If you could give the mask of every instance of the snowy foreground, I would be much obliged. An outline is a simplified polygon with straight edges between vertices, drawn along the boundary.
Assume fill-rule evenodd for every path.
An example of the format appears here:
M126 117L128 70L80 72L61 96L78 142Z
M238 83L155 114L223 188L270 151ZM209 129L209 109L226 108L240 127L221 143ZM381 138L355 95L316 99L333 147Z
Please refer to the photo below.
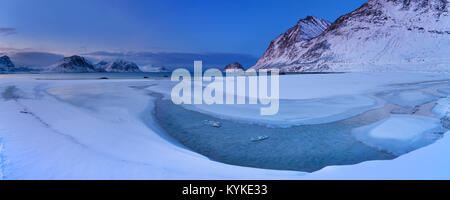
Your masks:
M20 75L0 75L0 179L7 179L450 179L450 136L448 132L438 138L433 138L434 144L427 144L434 132L444 130L440 121L450 113L450 74L376 73L348 73L344 74L294 75L280 77L280 114L274 117L260 117L259 107L245 106L186 106L184 108L228 119L284 126L325 123L345 119L373 109L379 109L388 104L400 105L406 109L397 112L376 123L354 130L354 136L364 143L401 157L392 160L369 161L349 166L330 166L312 173L260 169L236 166L216 162L183 147L164 133L156 123L152 114L156 97L149 95L156 92L167 96L174 84L167 79L149 80L140 79L114 80L52 80ZM435 91L418 92L423 86L434 87ZM400 88L404 90L383 96L383 92ZM409 113L408 108L418 109ZM380 93L380 97L376 98L372 95ZM414 105L426 105L419 108ZM433 105L426 104L434 101Z

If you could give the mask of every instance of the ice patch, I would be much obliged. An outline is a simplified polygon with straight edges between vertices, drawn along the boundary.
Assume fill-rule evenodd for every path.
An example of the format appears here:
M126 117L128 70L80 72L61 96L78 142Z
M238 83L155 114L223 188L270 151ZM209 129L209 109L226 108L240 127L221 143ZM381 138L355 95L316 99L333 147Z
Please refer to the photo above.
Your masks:
M434 113L439 117L445 117L449 118L450 116L450 97L446 97L448 98L443 98L437 101L436 105L435 106L433 109L433 113Z
M205 125L212 126L210 127L220 128L221 126L220 122L212 121L208 120L204 120L203 123Z
M447 129L450 129L450 97L446 97L448 98L443 98L437 101L437 102L432 111L436 115L441 119L442 126Z
M395 155L401 155L430 144L441 137L443 130L438 119L420 116L402 115L392 115L391 117L371 125L358 128L353 131L353 135L359 140L366 144L391 153Z
M450 95L450 88L441 88L437 90L438 92L448 95Z
M280 106L278 114L271 116L264 116L260 115L260 107L266 107L266 105L249 105L251 104L241 105L237 104L233 105L216 105L208 105L204 104L198 105L184 105L187 109L211 115L220 118L249 123L254 123L280 127L289 127L295 125L326 123L336 121L355 116L378 106L376 100L363 95L354 95L350 96L345 96L323 99L293 100L280 99Z
M398 92L390 94L389 94L382 97L390 103L406 107L413 107L425 104L433 101L437 99L438 97L431 94L420 91L405 91L401 92Z

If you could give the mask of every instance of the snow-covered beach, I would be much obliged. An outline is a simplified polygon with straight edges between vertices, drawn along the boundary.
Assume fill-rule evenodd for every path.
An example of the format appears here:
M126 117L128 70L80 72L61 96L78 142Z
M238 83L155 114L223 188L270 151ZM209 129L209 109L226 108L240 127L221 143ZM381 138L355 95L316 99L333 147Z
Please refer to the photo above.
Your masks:
M105 80L74 78L56 81L43 75L0 75L0 178L5 179L450 179L450 139L445 128L448 123L448 90L450 86L450 75L427 73L359 73L288 75L280 77L280 111L278 115L265 118L260 116L258 109L248 105L191 105L181 106L186 110L237 123L273 127L281 129L304 125L317 125L348 120L362 115L369 116L366 122L348 132L355 139L369 148L393 154L396 158L391 160L367 161L347 165L331 166L309 173L300 171L263 169L226 164L211 159L193 150L172 136L157 118L155 106L158 99L154 93L167 97L175 83L165 78L134 78ZM258 143L270 142L277 139L273 136ZM198 122L207 127L212 123ZM246 145L253 145L249 138ZM236 133L241 130L228 130Z

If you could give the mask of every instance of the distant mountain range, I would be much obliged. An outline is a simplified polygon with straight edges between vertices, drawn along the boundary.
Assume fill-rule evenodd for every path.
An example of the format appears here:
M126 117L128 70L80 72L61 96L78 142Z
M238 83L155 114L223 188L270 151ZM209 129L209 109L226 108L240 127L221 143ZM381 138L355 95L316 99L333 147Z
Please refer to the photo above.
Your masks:
M183 53L155 53L143 52L119 53L97 52L95 53L79 55L90 65L94 66L95 72L99 71L124 72L115 68L121 65L120 62L133 63L138 66L139 70L145 72L169 72L175 69L182 68L193 70L193 60L202 60L204 64L203 69L216 68L222 69L227 64L237 60L247 68L252 66L258 58L242 54L210 53L205 54ZM58 69L54 67L65 62L64 55L45 52L14 50L3 52L4 55L8 55L10 59L14 64L16 69L23 69L23 73L30 72L36 73L41 72L43 73L51 71L56 72L61 71L67 73L77 71L84 71L89 72L93 69L87 65L81 65L81 69L73 70L67 69L63 67ZM113 64L114 61L117 64L111 65L110 70L102 70L97 68L101 65ZM71 61L66 58L66 63ZM124 70L127 71L137 71L135 70ZM124 69L128 68L124 65Z
M273 40L264 54L251 69L279 69L283 72L347 72L370 71L395 71L450 72L450 31L449 0L370 0L356 10L341 17L332 23L320 18L310 16L300 20L297 24ZM33 71L68 73L73 72L116 72L167 71L165 66L171 69L182 67L189 68L193 60L203 60L206 68L218 68L234 60L247 63L255 63L250 56L224 54L148 53L150 52L122 53L96 52L85 55L97 60L108 60L93 64L83 57L75 56L61 58L56 55L44 54L44 58L40 65L60 59L57 63L45 68L28 68L31 58L42 57L42 53L32 52L15 56L23 59L19 66L13 64L8 55L0 58L0 73L28 72ZM134 63L127 60L145 64L141 67ZM221 64L210 65L214 61L219 60Z
M47 72L68 73L79 73L100 72L123 73L138 72L142 72L137 64L129 61L121 60L105 61L101 61L95 65L91 64L88 60L80 56L75 55L70 57L66 57L62 59L57 63L51 66L46 70Z
M95 72L122 73L136 73L143 72L138 65L132 62L120 59L109 61L101 61L96 64L93 64L85 58L81 56L76 55L72 56L63 58L56 63L45 68L40 70L34 68L18 67L14 65L14 64L8 56L4 56L0 57L0 73L24 73L28 72L41 73L91 73ZM164 67L143 66L146 72L171 72ZM225 69L230 70L239 70L244 71L243 66L236 62L225 66Z
M0 73L11 73L32 72L55 73L79 73L102 72L127 73L132 72L142 72L137 64L132 62L118 59L111 61L101 61L95 65L91 64L88 60L80 56L75 55L73 56L63 58L55 64L41 70L31 68L23 67L18 67L14 65L14 64L8 56L4 56L0 57ZM154 68L152 72L166 72L165 68Z
M450 71L450 33L449 0L370 0L356 10L337 19L334 23L330 23L325 20L314 17L308 17L299 21L295 26L273 40L265 53L251 69L279 69L285 72L344 72L367 71L425 71L429 72Z

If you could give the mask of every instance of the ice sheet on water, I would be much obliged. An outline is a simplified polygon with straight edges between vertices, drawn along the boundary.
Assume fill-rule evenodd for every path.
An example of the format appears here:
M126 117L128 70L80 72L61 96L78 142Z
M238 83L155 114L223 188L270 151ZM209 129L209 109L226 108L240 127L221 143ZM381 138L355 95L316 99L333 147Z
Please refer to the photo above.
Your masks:
M383 99L390 103L405 107L413 107L431 102L436 100L440 97L424 92L420 91L402 91L400 92L396 92L387 94L382 96Z
M442 98L437 101L435 106L434 107L432 111L439 117L450 117L450 97L446 97L448 98Z
M395 155L401 155L432 143L441 137L443 130L441 126L440 120L428 117L407 115L393 115L386 119L368 126L361 127L353 130L353 134L357 139L370 146L372 146L391 153Z
M450 87L446 88L441 88L437 90L438 92L448 95L450 95Z
M277 126L286 127L294 125L309 124L315 124L331 122L340 120L357 115L361 113L374 108L378 106L376 100L363 95L352 95L350 96L341 96L332 98L322 99L294 100L280 100L279 107L279 111L276 115L268 116L264 116L260 115L260 108L269 106L260 104L252 105L248 104L242 105L225 105L227 104L219 105L216 104L212 105L200 104L202 105L185 105L186 108L215 116L221 118L236 120L238 121L252 123L266 124L270 126Z

